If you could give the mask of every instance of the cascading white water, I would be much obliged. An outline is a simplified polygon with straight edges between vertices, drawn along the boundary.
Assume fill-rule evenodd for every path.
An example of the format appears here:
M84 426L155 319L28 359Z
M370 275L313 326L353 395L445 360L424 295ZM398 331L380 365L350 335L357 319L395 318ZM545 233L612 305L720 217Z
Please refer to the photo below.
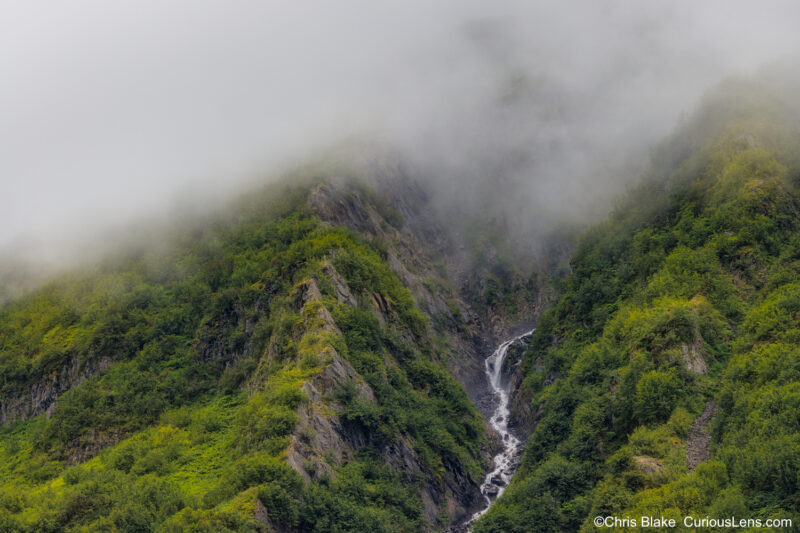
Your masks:
M502 381L502 367L509 348L515 343L531 335L534 330L525 333L502 343L485 361L486 373L491 387L499 403L489 421L489 423L502 438L503 451L494 457L494 469L488 473L480 489L486 500L486 506L472 516L467 525L468 525L487 512L492 503L502 494L509 482L518 464L520 450L522 443L508 430L509 406L509 391Z

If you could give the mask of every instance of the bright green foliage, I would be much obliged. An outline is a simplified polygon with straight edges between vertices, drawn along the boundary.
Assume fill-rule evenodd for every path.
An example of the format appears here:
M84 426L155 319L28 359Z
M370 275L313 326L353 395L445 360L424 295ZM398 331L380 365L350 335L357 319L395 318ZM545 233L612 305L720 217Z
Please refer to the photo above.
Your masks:
M542 317L528 353L525 387L540 418L510 489L476 526L475 532L594 530L593 516L666 516L682 520L683 516L791 517L799 524L800 478L800 245L800 133L797 114L781 102L741 81L728 85L654 155L654 173L621 204L608 221L590 230L580 245L558 302ZM713 437L711 460L689 473L685 459L691 424L712 398L720 409L709 430Z
M429 339L428 320L387 264L380 246L344 229L321 224L307 209L308 184L268 191L235 205L235 215L226 215L175 238L164 250L147 250L54 280L49 285L0 309L0 399L12 406L40 384L64 388L53 411L0 428L0 531L265 531L270 526L308 531L418 531L425 521L418 489L425 483L441 483L446 465L459 462L477 476L483 425L464 392L435 361L443 359ZM341 423L365 436L367 443L353 460L307 480L286 463L286 449L294 439L308 439L310 435L296 434L302 408L311 402L302 387L332 362L334 356L346 359L374 392L375 402L363 400L347 382L320 403L339 401ZM384 464L383 446L400 439L409 445L431 475L412 481ZM334 267L360 302L355 306L340 303L326 269ZM322 293L304 304L302 294L311 279ZM384 303L381 323L371 311L375 297ZM391 223L400 224L403 218L384 206Z

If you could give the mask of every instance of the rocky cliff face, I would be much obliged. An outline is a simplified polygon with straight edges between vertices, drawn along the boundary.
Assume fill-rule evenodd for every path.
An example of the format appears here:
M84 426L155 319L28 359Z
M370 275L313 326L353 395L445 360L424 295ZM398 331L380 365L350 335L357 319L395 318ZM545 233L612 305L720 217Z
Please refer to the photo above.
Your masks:
M368 405L376 402L375 394L371 388L347 360L340 355L330 340L342 335L331 313L325 305L317 280L311 278L297 287L295 297L296 310L304 317L303 331L296 334L301 342L313 342L317 357L325 366L301 386L308 399L298 407L299 422L293 434L287 452L287 463L301 474L306 481L317 480L324 476L335 476L335 467L345 463L367 449L382 456L386 464L397 470L409 484L418 485L427 521L434 525L444 513L449 524L462 521L478 508L483 501L479 489L480 480L469 474L467 466L455 459L446 462L444 474L438 477L426 470L413 445L411 438L405 434L391 441L387 441L359 424L349 423L341 418L345 409L341 397L345 388L350 387L351 399ZM321 271L329 278L323 281L333 283L338 302L345 305L360 306L371 312L380 323L387 324L392 321L390 305L382 294L374 292L369 300L359 299L330 262L325 262ZM486 448L482 461L489 463L491 449Z
M449 371L466 389L470 397L484 415L490 414L492 403L483 361L502 340L531 328L540 311L545 307L551 295L533 280L512 277L512 283L527 284L529 292L516 292L509 301L487 306L474 305L475 294L483 294L492 274L474 268L463 245L444 229L431 208L423 190L399 168L394 168L384 174L372 172L375 196L359 188L324 183L315 187L309 197L309 204L314 213L332 225L340 225L369 236L385 245L388 264L412 293L416 302L432 318L432 328L450 347L450 357L445 362ZM525 346L515 346L506 361L505 375L511 391L511 424L523 439L532 432L537 417L525 396L519 392L524 371L519 366ZM481 505L482 498L470 480L455 464L448 473L447 492L454 496L447 505L452 524L472 505ZM402 471L419 472L418 463L405 447L397 445L386 451L394 462L404 465ZM424 498L429 516L442 502L441 490L432 490ZM329 272L342 302L355 300L334 272ZM500 448L495 435L487 427L488 445L485 453L488 458ZM381 303L376 301L373 310L381 321ZM486 243L492 254L492 243Z
M44 413L49 417L59 396L74 387L79 385L90 376L103 375L113 360L109 356L104 356L82 363L77 356L72 356L67 363L50 375L42 377L38 382L26 389L4 397L0 397L0 424L5 425L16 420L23 420Z
M416 302L432 319L432 334L439 334L449 345L459 347L450 351L451 357L445 363L453 375L474 397L482 394L485 384L476 315L454 290L446 276L435 270L429 258L430 249L448 245L445 235L429 212L425 211L427 199L419 187L398 170L389 181L377 180L374 197L367 189L344 185L335 186L325 183L316 186L309 195L309 204L314 213L329 224L346 227L379 241L384 245L388 265L411 292ZM445 476L436 481L424 469L408 439L401 439L381 447L384 460L406 476L408 483L421 483L421 494L428 522L435 523L443 511L447 515L449 523L460 523L484 502L479 490L480 480L470 475L464 465L454 460L445 465ZM295 438L290 456L293 466L311 462L324 463L319 457L336 457L341 460L368 444L374 445L371 436L342 425L334 414L342 408L332 401L324 409L333 415L323 416L317 408L303 413L298 435L314 434L313 442L303 442L303 438ZM307 383L312 400L330 395L340 383L358 379L337 359L319 376ZM346 305L357 305L357 299L341 276L329 262L322 268L335 288L338 300ZM381 294L375 293L368 308L382 325L388 323L389 305ZM490 444L483 452L483 462L488 465L497 443L487 426L487 439ZM368 402L372 396L368 387L357 392Z
M504 339L532 328L539 314L555 295L537 276L528 277L507 267L499 267L497 272L478 264L458 228L445 228L424 189L397 162L366 163L363 172L369 179L369 185L361 189L345 181L319 184L309 195L309 204L313 212L332 225L343 226L371 237L385 246L388 264L410 290L421 309L431 317L434 330L446 340L455 355L446 362L449 371L466 389L470 397L485 415L489 414L489 391L484 370L484 360ZM480 254L486 264L492 266L498 255L497 243L483 239ZM488 304L484 301L486 294L492 291L505 296Z
M309 204L313 212L326 222L362 233L384 245L388 264L410 291L421 310L431 317L433 330L454 348L450 352L455 355L445 363L452 374L466 389L473 401L486 393L486 384L483 372L483 360L486 344L485 331L477 313L466 303L453 279L453 272L440 263L436 264L430 258L449 254L454 248L432 210L424 192L400 167L372 174L374 191L371 195L370 188L341 184L324 183L315 187L309 196ZM375 306L380 310L380 301Z

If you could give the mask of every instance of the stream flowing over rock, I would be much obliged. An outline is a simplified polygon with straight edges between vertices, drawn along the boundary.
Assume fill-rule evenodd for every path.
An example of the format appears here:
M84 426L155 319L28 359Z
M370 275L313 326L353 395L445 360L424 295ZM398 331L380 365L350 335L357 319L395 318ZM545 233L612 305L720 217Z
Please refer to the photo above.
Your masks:
M491 505L503 492L507 486L518 464L523 444L509 429L509 401L510 393L508 379L504 384L503 375L504 361L511 346L528 337L534 332L531 330L504 342L485 360L485 369L489 384L497 400L497 405L489 421L490 425L499 434L502 444L502 451L493 458L494 467L486 476L480 488L486 502L484 508L475 513L466 524L467 526L486 513Z

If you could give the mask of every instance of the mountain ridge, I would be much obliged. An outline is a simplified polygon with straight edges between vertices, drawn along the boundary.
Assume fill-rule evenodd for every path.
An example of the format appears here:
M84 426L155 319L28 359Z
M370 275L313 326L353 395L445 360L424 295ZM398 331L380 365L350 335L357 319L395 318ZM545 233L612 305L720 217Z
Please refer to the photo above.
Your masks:
M234 210L180 235L156 253L146 249L61 277L3 307L2 392L4 475L3 527L13 530L135 529L136 525L175 531L195 522L208 530L327 530L340 522L381 530L437 529L461 522L484 502L477 487L496 442L447 367L476 399L485 388L481 348L490 341L471 306L452 283L440 252L451 244L426 205L425 193L395 164L378 167L310 169L290 183L243 199ZM499 312L492 334L501 333L508 319L501 302L482 307L482 316ZM156 489L172 494L155 506L145 494ZM144 492L126 500L117 486L137 486ZM196 462L207 454L217 466L209 468ZM22 485L31 488L27 497L15 492ZM439 250L435 265L430 251Z
M472 531L594 531L593 516L735 516L797 519L800 431L796 425L800 250L800 116L787 91L762 80L734 79L724 83L652 153L652 167L604 221L585 230L565 269L562 259L572 242L557 243L544 261L519 256L503 219L491 216L442 221L424 181L397 157L349 153L309 165L173 233L155 247L143 245L56 278L0 306L0 527L12 531L409 531L464 530L464 522L485 503L478 487L500 445L484 421L493 409L483 363L499 341L537 326L527 346L509 350L500 378L510 386L509 425L527 444L517 473Z

